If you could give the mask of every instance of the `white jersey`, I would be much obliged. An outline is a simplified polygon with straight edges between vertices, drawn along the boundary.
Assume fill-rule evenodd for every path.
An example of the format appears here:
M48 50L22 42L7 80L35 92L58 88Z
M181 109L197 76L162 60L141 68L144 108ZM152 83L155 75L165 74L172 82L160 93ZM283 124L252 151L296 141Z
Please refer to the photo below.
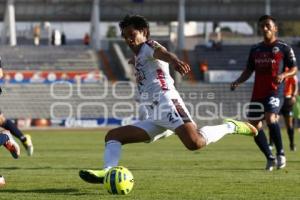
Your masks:
M141 113L145 113L147 116L141 121L131 124L142 129L148 134L150 139L149 142L172 135L177 128L187 122L193 122L189 112L174 85L174 81L170 75L169 70L169 64L153 57L154 50L159 47L163 48L157 41L149 40L143 44L138 54L135 58L135 72L138 89L140 95L138 99L140 102Z
M152 100L156 97L162 93L167 92L165 91L175 90L174 81L169 72L169 64L161 60L157 59L153 57L154 51L157 48L162 47L157 41L149 40L143 44L138 54L135 58L135 73L138 90L140 97L140 101L143 102L148 100Z

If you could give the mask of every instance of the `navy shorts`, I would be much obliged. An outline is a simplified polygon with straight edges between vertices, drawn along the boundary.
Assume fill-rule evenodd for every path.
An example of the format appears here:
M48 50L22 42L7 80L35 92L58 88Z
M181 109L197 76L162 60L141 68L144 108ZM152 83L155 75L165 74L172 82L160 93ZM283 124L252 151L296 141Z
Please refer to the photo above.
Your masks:
M248 108L248 112L247 116L249 120L261 120L264 118L264 114L267 112L278 114L280 111L283 104L283 98L281 97L275 96L271 95L273 96L269 96L263 99L252 100Z

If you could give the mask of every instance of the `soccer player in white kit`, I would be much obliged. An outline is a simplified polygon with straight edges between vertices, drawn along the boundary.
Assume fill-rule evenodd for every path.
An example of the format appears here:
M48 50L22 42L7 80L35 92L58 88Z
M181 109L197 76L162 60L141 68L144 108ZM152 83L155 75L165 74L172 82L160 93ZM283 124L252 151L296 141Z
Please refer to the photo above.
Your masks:
M117 166L121 155L121 146L125 144L143 142L151 142L163 137L170 135L170 130L176 134L188 150L197 150L209 144L217 141L227 134L238 134L254 136L257 134L257 130L253 126L246 122L241 122L230 119L226 120L224 124L215 126L206 126L199 129L191 117L183 101L175 87L174 82L169 72L169 64L183 76L190 71L190 66L177 58L177 56L171 53L156 41L149 39L150 33L148 21L144 17L137 15L127 15L119 24L123 38L135 55L134 62L136 80L141 103L147 110L148 116L146 119L130 125L123 126L110 130L105 137L104 166L102 170L80 170L79 174L82 179L90 183L102 183L106 172L112 167Z

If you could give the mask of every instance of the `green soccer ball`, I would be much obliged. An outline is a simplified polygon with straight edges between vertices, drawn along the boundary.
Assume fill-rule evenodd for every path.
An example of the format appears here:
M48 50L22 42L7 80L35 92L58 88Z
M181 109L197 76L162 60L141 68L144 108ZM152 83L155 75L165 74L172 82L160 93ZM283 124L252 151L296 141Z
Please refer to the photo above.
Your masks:
M134 179L132 173L126 168L122 166L118 166L111 168L106 174L104 178L104 186L106 189L110 194L125 195L129 193L130 193L133 188L134 183Z

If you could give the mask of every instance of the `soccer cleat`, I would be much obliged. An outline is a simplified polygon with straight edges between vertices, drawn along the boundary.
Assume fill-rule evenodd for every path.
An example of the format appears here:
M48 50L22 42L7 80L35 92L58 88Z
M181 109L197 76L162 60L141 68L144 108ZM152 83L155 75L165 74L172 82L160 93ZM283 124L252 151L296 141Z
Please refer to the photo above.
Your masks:
M297 150L296 145L292 144L290 144L290 151L296 151Z
M276 163L276 159L267 159L267 162L265 170L269 171L273 171L274 167L275 167L277 162Z
M32 156L33 154L34 149L33 144L31 138L32 137L28 134L24 135L26 139L23 143L23 145L25 148L27 152L28 157L29 156Z
M286 157L283 155L278 155L277 158L277 169L281 169L285 167L286 167Z
M257 136L258 132L256 128L254 126L247 122L244 122L231 119L225 119L224 122L227 123L229 122L234 124L235 126L235 132L232 134L237 134L251 136Z
M79 173L80 178L85 181L89 183L99 183L103 184L105 175L107 173L108 169L104 169L102 170L80 170Z
M10 133L5 131L5 132L2 133L5 134L8 136L9 140L4 143L4 147L10 152L13 157L13 158L17 159L20 155L20 148L17 142L15 141Z

